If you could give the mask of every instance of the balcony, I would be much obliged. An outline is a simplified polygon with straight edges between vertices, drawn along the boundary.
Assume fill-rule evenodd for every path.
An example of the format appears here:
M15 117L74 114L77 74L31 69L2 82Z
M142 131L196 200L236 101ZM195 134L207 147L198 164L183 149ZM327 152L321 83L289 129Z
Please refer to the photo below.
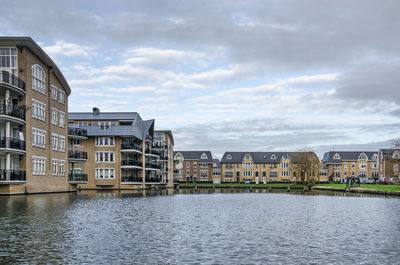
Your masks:
M168 161L168 156L166 155L161 155L160 158L160 160Z
M132 160L124 159L125 160L121 160L121 167L126 168L131 168L129 167L136 168L142 168L142 162L136 160Z
M163 154L161 152L154 150L152 150L146 149L146 155L151 156L157 156L159 157Z
M155 177L146 177L145 180L146 183L160 183L162 181L161 178Z
M14 138L8 137L0 137L0 149L6 149L5 151L17 153L22 154L20 153L25 153L25 141Z
M153 147L155 149L168 149L168 145L166 144L154 144Z
M160 170L160 165L152 163L146 163L146 170Z
M17 106L8 106L4 104L0 104L0 118L3 119L10 121L14 121L20 124L25 124L25 111L21 108Z
M26 182L26 173L25 171L15 170L10 170L0 169L0 184L6 184L4 185L13 184L21 184Z
M87 161L87 152L79 151L74 151L70 150L69 152L68 150L68 158L69 162L83 162Z
M78 139L87 140L87 130L80 128L68 128L68 137L71 139Z
M142 183L142 177L132 176L122 176L121 178L121 182L124 183Z
M88 178L87 174L77 173L70 173L68 176L68 180L70 184L83 184L87 183L88 179Z
M122 143L121 146L121 151L123 152L130 151L134 151L139 153L143 153L140 151L142 150L140 145L135 143Z
M24 95L25 93L25 82L16 76L11 74L7 71L0 71L0 87L2 87L6 89L10 89L16 92L21 95Z

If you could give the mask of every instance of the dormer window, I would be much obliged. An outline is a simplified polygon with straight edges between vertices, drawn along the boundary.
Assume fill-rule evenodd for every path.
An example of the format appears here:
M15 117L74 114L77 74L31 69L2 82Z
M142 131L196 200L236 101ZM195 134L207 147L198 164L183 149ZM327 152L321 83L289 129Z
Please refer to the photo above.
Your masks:
M248 154L246 154L245 157L246 160L249 160L250 159L250 155Z
M333 158L333 159L338 160L340 160L341 159L338 153L336 153Z
M361 155L360 153L358 160L361 161L366 161L367 160L367 156L363 153Z
M202 154L200 159L208 159L207 155L204 153Z
M232 158L232 157L229 153L226 157L227 160L231 160Z
M375 153L372 158L372 160L377 160L378 159L378 155Z
M288 154L285 153L282 158L283 159L287 160L288 158Z
M270 159L275 160L276 159L276 155L274 154L272 154L270 158Z

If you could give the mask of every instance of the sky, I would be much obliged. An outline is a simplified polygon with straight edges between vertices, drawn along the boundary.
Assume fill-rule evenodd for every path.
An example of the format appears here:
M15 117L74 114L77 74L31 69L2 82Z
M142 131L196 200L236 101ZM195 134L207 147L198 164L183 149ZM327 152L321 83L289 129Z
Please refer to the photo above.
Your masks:
M47 0L4 0L2 6L8 8L0 17L0 36L30 36L45 50L61 69L72 90L69 100L69 111L90 111L96 106L102 111L136 111L145 119L155 119L156 129L169 129L173 132L176 150L210 150L218 158L226 151L293 151L305 149L315 150L319 156L329 150L373 150L390 147L391 140L400 136L400 20L398 16L400 1L340 0L308 0L218 1L208 0L186 1L178 0L158 1L112 0L63 1Z

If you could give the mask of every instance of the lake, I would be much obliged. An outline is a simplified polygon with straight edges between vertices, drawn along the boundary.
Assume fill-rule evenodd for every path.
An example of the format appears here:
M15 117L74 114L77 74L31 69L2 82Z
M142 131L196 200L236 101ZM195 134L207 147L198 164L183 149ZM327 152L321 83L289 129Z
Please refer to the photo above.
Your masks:
M297 193L270 193L265 190L250 191L210 190L195 190L137 192L91 192L0 197L0 263L53 264L195 264L326 264L330 263L353 264L398 264L400 260L400 199L395 198L323 192Z

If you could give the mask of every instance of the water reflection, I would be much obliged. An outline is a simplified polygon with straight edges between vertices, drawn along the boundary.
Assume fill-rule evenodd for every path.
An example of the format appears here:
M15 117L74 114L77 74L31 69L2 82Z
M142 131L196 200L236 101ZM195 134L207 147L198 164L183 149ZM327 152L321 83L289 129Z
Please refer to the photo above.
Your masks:
M126 263L151 264L213 264L242 263L255 264L278 263L313 263L317 264L340 263L398 264L397 244L400 240L400 199L390 199L369 194L358 194L338 192L318 191L307 192L260 189L199 189L181 189L174 194L174 190L122 191L83 191L79 193L0 197L0 263L9 264L21 263L32 264L58 263L63 264L122 264Z

